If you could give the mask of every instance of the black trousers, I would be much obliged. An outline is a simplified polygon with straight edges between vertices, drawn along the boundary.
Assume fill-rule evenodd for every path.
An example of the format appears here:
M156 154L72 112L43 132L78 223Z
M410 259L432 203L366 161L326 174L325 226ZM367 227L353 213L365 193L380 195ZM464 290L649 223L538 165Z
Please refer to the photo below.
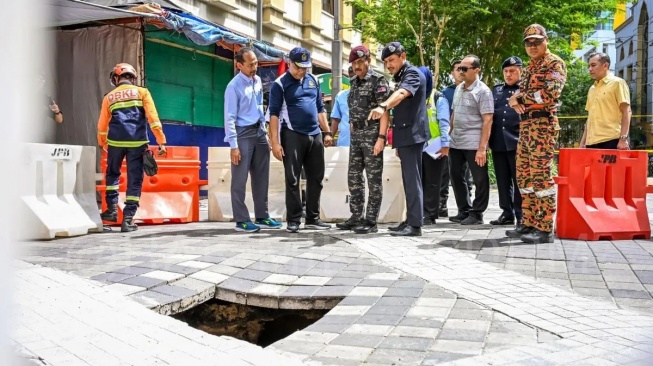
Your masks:
M442 172L442 177L440 187L440 201L443 207L446 208L449 195L450 175L450 160L448 156L441 159L445 161L443 165ZM465 179L471 199L472 185L472 178L471 174L467 165L464 165L463 167L465 174L466 179Z
M324 146L321 134L309 136L284 128L281 132L281 143L284 153L283 159L286 189L286 214L288 222L300 222L302 215L302 202L299 185L301 172L303 167L306 177L306 221L310 222L319 218L319 209L323 178L325 173Z
M617 149L617 144L618 146L619 139L614 139L612 140L606 141L599 143L591 145L586 145L586 148L601 149Z
M118 204L119 198L119 186L122 162L126 158L127 172L127 186L125 204L122 215L131 217L135 216L139 204L144 177L143 158L143 154L149 145L143 144L142 146L129 148L122 147L108 146L107 157L106 184L106 191L105 195L107 204Z
M434 159L426 153L422 153L422 176L423 198L423 216L427 218L434 219L438 218L441 197L440 192L440 188L441 184L443 167L447 165L447 161L448 157L442 157L438 159Z
M522 221L521 196L518 187L516 177L516 151L492 151L492 155L493 161L499 196L499 206L503 211L503 215L507 218L514 218L518 221Z
M414 227L422 227L423 223L423 202L422 179L422 158L424 143L415 144L397 148L401 164L402 178L406 199L406 206L407 210L406 219L407 224Z
M488 167L486 163L482 168L475 161L476 150L463 150L451 148L449 153L450 159L450 171L451 179L458 210L461 213L469 213L481 218L488 206L489 200L489 184ZM475 197L472 204L470 197L469 189L466 183L463 165L468 165L475 185Z

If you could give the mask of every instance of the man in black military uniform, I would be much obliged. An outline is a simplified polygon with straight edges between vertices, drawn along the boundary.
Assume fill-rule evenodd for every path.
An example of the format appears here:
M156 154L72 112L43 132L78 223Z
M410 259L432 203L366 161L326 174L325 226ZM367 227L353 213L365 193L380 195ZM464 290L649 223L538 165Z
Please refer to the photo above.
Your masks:
M383 151L385 146L388 123L388 112L383 112L379 119L368 119L371 110L377 107L388 98L390 93L388 81L380 74L376 74L369 68L370 62L370 51L363 45L352 48L349 57L349 61L352 65L355 76L350 82L351 88L348 98L349 118L351 135L349 154L348 177L348 184L350 195L350 210L352 215L346 222L335 224L339 229L348 230L353 229L355 233L364 234L378 231L376 223L379 214L382 198ZM365 169L369 191L367 207L363 220L363 211L365 200L365 188L363 175Z
M499 196L499 206L503 211L497 219L489 222L493 225L514 225L516 220L520 226L522 217L521 198L516 179L516 152L519 135L519 129L520 117L508 103L508 99L514 94L519 92L519 82L522 72L522 60L515 55L506 59L502 64L503 74L505 83L496 84L492 90L495 109L489 143L492 155Z
M393 80L396 84L395 90L389 98L371 111L369 119L379 119L388 109L393 109L393 146L396 150L401 162L402 178L406 198L407 214L407 219L396 227L389 228L394 236L422 236L421 228L423 224L422 156L424 145L430 138L426 102L426 78L418 69L407 61L405 50L399 42L391 42L382 50L382 59L387 69L393 76Z

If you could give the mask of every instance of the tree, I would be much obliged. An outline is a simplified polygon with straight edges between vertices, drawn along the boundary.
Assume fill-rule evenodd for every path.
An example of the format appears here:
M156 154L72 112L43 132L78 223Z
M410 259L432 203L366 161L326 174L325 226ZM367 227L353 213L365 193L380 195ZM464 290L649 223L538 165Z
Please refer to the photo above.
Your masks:
M515 55L527 59L521 40L524 28L533 23L542 24L548 31L552 50L564 57L570 54L571 35L590 31L600 20L596 15L603 11L615 9L616 3L624 0L535 0L528 2L513 2L502 0L475 0L455 2L440 0L349 0L359 11L354 23L362 30L363 38L376 41L382 44L399 40L406 48L410 61L417 64L424 64L435 70L434 86L449 73L449 68L439 69L441 60L450 61L468 54L474 54L480 57L484 80L489 86L501 78L500 66L503 59Z
M585 125L587 112L585 111L585 107L587 99L587 93L593 82L587 70L587 64L581 60L567 61L567 79L562 94L561 100L562 104L558 112L560 118L559 121L561 128L558 141L559 147L577 147L580 142Z

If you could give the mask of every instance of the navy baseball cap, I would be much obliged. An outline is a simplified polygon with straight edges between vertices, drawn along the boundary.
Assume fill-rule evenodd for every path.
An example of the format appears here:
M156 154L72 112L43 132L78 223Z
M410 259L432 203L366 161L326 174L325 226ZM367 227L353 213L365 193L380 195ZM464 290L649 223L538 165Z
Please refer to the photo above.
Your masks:
M403 46L398 42L391 42L386 45L382 51L382 55L381 57L383 62L387 57L388 57L394 54L400 55L405 52L405 50Z
M502 65L502 69L503 69L510 66L517 66L521 67L523 66L523 62L522 61L519 57L515 56L511 56L503 61Z
M295 63L296 66L303 68L308 68L312 66L311 60L311 56L310 52L306 49L301 47L296 47L291 50L289 54L289 58L291 62Z

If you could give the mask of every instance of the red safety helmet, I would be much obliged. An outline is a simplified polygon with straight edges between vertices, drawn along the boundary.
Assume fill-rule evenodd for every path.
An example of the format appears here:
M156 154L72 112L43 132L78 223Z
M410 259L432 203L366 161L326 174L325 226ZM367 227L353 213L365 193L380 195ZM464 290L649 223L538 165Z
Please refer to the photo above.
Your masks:
M123 76L130 75L134 78L137 78L137 76L135 68L131 65L127 63L120 63L115 66L110 74L110 80L112 85L115 86L114 80L114 76Z

